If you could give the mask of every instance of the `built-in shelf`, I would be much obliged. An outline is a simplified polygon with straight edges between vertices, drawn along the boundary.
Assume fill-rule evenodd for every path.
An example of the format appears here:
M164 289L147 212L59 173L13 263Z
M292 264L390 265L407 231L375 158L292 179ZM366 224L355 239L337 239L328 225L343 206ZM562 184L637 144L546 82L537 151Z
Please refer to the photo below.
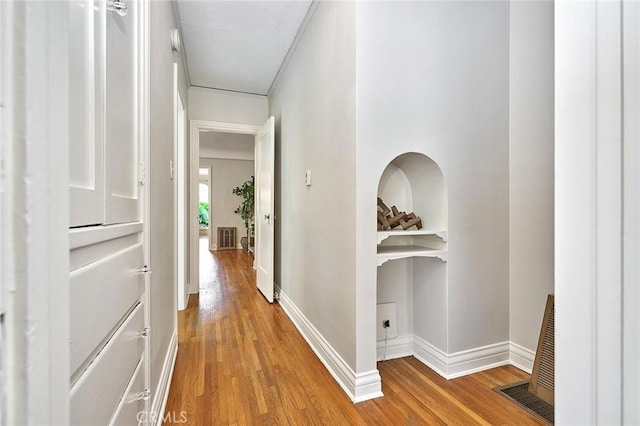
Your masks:
M421 229L414 227L404 230L398 227L392 230L379 230L389 226L379 224L377 230L377 261L376 302L379 307L393 300L402 311L395 314L378 314L371 326L377 330L390 315L399 327L398 334L403 338L419 338L434 347L443 346L448 338L446 325L448 285L448 213L447 186L443 172L435 161L422 153L406 152L393 159L384 170L378 183L377 195L391 210L394 205L398 211L415 214L421 221ZM403 351L403 355L411 354Z
M414 152L408 152L397 157L387 165L380 178L377 195L390 207L395 205L399 211L411 212L421 218L422 229L410 228L409 230L397 229L377 232L377 262L379 266L390 260L415 257L435 257L447 262L447 247L448 233L446 184L443 173L435 161L425 155Z
M434 257L446 262L447 260L447 249L436 249L422 246L412 245L402 245L400 246L378 246L377 252L378 266L379 266L390 260L393 260L412 257Z
M424 228L419 230L398 230L382 231L378 231L377 236L377 243L379 244L386 239L390 237L399 236L418 236L433 235L437 236L443 240L443 241L447 241L447 231L442 229L443 230L425 229Z

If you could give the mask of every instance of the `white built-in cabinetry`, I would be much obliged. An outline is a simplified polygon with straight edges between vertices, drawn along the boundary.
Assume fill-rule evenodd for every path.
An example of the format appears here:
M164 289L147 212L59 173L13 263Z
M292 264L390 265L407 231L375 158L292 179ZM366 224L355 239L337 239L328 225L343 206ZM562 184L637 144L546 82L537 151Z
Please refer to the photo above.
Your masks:
M439 166L425 154L411 152L398 156L387 165L379 181L378 196L390 207L394 204L400 211L413 212L422 219L422 229L403 230L399 228L389 231L378 231L377 246L377 303L397 303L397 313L398 331L400 340L413 342L415 336L436 346L443 346L445 339L446 320L447 252L448 221L447 190L444 176ZM395 352L386 350L386 358L413 354L413 347L411 343Z
M145 411L149 394L146 371L149 333L145 304L148 269L145 262L141 163L144 135L143 104L142 27L146 1L71 0L68 7L70 92L68 99L70 111L70 249L70 418L72 424L136 424L146 416L137 414Z
M406 153L395 158L385 169L381 177L378 188L378 197L382 198L389 206L396 205L400 211L412 211L422 219L422 229L403 230L399 227L393 230L378 232L378 266L389 260L411 257L436 257L446 261L447 219L447 200L445 179L439 166L427 156L417 153Z

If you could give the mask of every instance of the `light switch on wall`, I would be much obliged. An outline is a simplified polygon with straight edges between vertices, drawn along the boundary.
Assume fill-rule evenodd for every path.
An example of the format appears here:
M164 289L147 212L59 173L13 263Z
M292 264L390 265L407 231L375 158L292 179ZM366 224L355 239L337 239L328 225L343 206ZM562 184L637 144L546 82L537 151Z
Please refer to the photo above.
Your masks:
M305 177L305 183L307 186L311 186L311 170L306 170Z

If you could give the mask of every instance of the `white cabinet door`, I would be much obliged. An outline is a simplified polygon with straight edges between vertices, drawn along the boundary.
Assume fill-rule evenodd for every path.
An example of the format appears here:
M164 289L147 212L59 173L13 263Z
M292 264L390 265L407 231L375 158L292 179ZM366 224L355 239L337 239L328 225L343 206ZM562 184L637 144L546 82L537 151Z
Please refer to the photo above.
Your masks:
M106 195L105 199L106 211L105 223L109 224L136 221L141 220L139 174L139 112L138 104L139 100L138 71L139 51L138 28L139 22L138 1L127 1L128 12L123 16L115 12L108 12L106 19L106 171Z
M104 2L89 0L78 0L69 2L68 38L69 72L69 111L70 201L70 227L102 224L104 220L104 126L102 108L104 91L103 84L104 50L103 46L104 34L104 17L105 9Z

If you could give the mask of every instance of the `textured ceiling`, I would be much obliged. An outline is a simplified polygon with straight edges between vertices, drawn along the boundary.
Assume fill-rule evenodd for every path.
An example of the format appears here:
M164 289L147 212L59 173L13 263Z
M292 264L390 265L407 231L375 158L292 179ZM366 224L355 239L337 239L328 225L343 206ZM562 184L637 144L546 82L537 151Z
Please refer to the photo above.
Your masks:
M182 43L186 51L191 84L197 86L236 91L263 95L267 94L290 47L308 11L311 1L303 0L292 1L200 0L177 0L178 10L182 32Z

